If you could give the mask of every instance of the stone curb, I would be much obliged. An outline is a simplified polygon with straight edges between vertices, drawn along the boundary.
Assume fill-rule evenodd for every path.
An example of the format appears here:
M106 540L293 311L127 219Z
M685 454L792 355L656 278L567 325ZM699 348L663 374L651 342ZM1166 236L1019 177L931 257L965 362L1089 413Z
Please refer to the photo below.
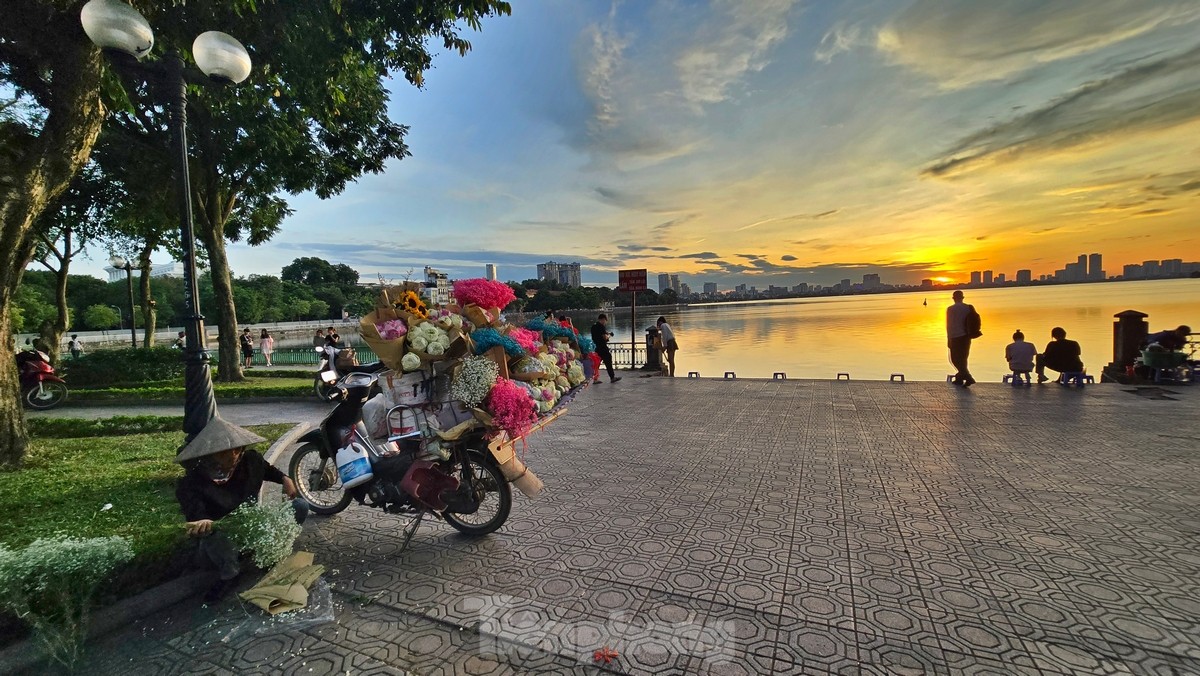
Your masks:
M126 627L139 619L179 603L208 589L217 580L214 572L199 572L178 577L93 612L88 632L89 641ZM35 666L48 657L35 640L27 639L0 650L0 674L24 673L32 671ZM300 423L278 438L267 451L265 457L270 463L293 444L298 437L314 427L316 423Z

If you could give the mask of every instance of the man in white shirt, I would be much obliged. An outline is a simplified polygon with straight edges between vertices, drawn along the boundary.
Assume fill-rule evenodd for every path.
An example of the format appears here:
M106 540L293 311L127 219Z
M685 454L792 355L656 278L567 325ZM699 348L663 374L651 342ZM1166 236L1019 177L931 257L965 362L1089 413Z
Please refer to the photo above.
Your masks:
M968 330L967 321L968 316L974 312L974 307L963 302L964 295L961 290L957 290L952 293L953 304L946 309L946 324L950 361L956 367L956 371L953 382L964 387L968 387L976 382L969 372L968 365L969 352L972 339Z
M1005 357L1013 376L1011 383L1015 386L1022 384L1022 374L1026 383L1030 382L1030 373L1034 368L1037 355L1036 347L1031 343L1025 341L1023 332L1019 330L1013 334L1013 342L1006 346Z
M675 377L675 354L678 349L678 345L672 330L664 317L660 316L657 320L657 327L660 333L660 339L663 347L663 351L669 368L669 377Z

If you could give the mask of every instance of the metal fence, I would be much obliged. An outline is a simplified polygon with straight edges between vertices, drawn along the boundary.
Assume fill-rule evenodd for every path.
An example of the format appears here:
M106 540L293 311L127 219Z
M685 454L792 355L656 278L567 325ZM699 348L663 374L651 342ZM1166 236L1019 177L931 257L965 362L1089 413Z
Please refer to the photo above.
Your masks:
M314 366L318 364L320 356L312 347L305 348L277 348L272 354L272 363L277 366ZM613 357L614 367L632 367L636 358L636 365L640 366L646 364L646 347L644 343L636 343L632 345L628 342L610 342L609 347ZM360 363L376 362L378 358L368 345L353 345ZM266 361L260 350L256 348L251 364L255 366L266 366ZM218 358L218 350L209 350L211 362L215 363Z

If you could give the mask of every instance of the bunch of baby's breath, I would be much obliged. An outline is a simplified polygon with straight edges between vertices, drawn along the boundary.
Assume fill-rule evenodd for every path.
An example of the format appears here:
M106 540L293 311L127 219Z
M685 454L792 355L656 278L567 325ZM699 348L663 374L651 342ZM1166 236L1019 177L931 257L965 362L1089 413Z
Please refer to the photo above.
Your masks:
M301 532L301 526L295 522L295 511L291 503L277 501L260 504L253 501L247 501L230 514L217 522L217 528L226 534L239 551L251 552L254 564L262 568L269 568L290 555L295 541Z
M0 605L31 625L36 638L45 648L49 656L69 670L73 670L81 654L86 634L89 610L97 589L117 567L129 561L133 556L132 548L126 539L117 536L84 539L61 536L39 539L23 549L10 549L0 545Z
M488 395L498 378L498 366L489 358L478 356L468 356L463 359L459 367L450 389L450 396L471 408L478 407Z

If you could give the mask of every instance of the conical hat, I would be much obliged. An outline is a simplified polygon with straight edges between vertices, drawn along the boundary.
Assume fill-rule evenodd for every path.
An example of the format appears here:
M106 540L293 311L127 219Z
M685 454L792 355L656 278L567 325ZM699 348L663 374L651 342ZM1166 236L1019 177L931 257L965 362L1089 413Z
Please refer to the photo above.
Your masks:
M180 463L228 450L266 441L263 437L228 422L218 416L211 419L199 434L188 443L177 456L176 462Z

